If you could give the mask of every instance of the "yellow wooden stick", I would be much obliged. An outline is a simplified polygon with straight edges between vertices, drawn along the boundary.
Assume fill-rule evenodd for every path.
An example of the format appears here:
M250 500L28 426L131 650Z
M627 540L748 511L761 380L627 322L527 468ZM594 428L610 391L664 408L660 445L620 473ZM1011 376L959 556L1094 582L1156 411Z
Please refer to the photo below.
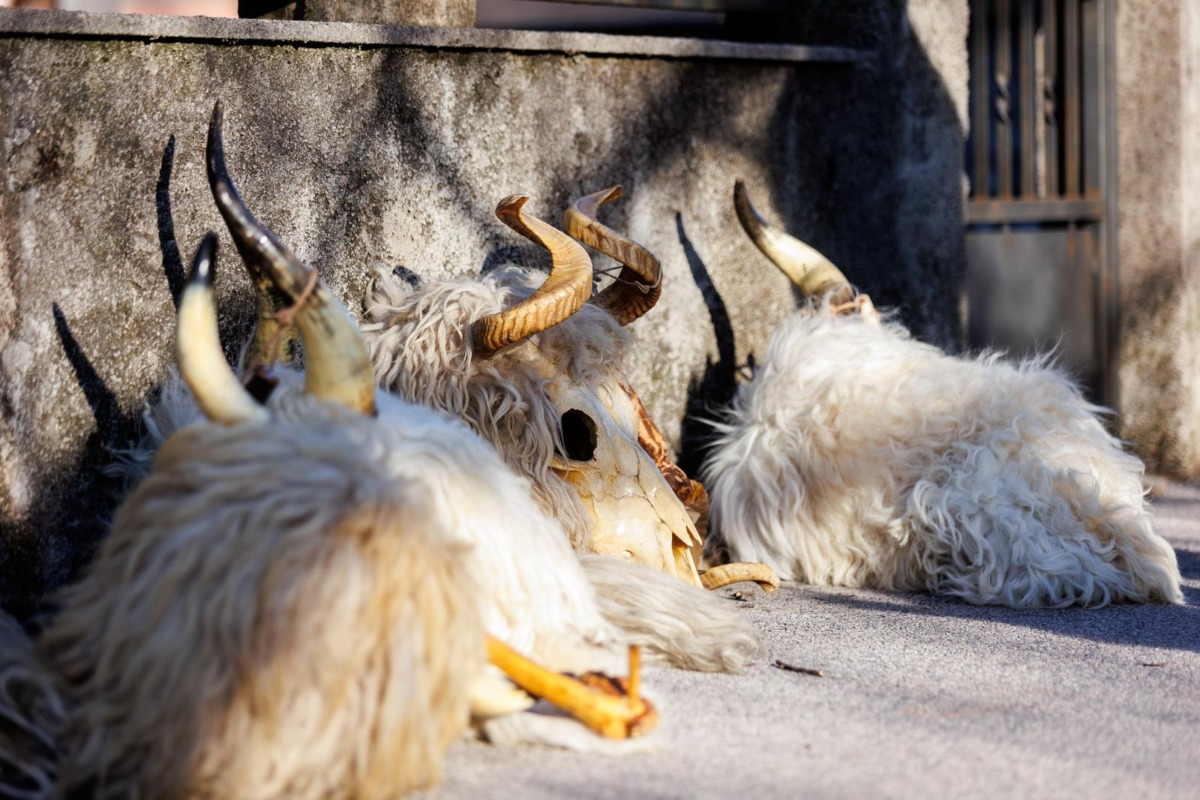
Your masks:
M588 727L607 738L624 739L647 732L657 726L658 716L652 705L640 697L640 656L636 647L631 648L630 659L631 676L627 683L591 672L581 679L550 671L518 653L502 641L489 636L487 642L489 661L501 670L518 686L530 694L544 699L577 719Z

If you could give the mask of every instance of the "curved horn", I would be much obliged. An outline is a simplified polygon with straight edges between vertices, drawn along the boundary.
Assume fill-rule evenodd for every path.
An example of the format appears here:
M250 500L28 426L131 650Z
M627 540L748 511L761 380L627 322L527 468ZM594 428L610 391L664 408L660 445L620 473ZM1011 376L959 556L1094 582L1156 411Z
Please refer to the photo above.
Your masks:
M653 307L661 296L661 268L659 260L644 247L617 233L597 220L597 211L600 205L619 199L623 193L619 185L576 199L564 214L564 227L570 235L587 245L617 260L623 267L618 277L592 301L609 312L624 326L637 319Z
M513 195L502 200L496 210L497 217L516 232L549 250L552 258L551 273L544 283L529 297L511 308L484 317L472 323L472 340L476 352L486 356L559 323L578 311L587 301L591 295L592 265L589 257L580 244L542 220L522 211L529 197L521 195Z
M212 286L216 270L217 235L209 231L203 239L194 256L192 270L178 308L176 339L177 355L181 374L206 416L213 422L230 425L254 421L265 421L269 415L242 386L227 363L219 341L217 318Z
M848 302L853 296L853 290L848 280L835 265L815 249L800 240L772 228L761 216L750 202L743 181L737 180L735 184L734 199L735 208L741 225L753 242L800 290L805 296L818 297L831 292L835 293L835 303Z
M247 354L247 365L263 364L271 357L277 357L285 363L292 363L296 354L296 332L291 326L279 326L276 314L289 305L288 299L272 283L265 269L267 263L295 260L295 256L273 233L255 220L246 207L227 172L222 135L223 103L217 100L210 123L207 144L207 173L213 197L255 286L257 316L254 339Z
M221 130L223 109L219 100L214 109L208 136L208 172L214 198L261 297L265 294L272 298L271 325L278 325L276 318L282 306L296 307L296 323L306 350L306 391L316 397L337 402L351 409L370 414L375 412L373 372L366 348L354 319L318 278L315 271L301 262L273 233L254 218L239 196L226 168Z

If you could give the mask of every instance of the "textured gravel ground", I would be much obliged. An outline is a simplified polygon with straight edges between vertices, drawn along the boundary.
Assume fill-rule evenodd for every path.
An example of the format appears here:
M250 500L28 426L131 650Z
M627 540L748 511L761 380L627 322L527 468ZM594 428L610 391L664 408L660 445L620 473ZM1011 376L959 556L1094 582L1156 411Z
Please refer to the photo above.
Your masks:
M1184 606L1123 606L1097 610L1027 611L975 607L939 598L789 585L768 596L743 586L743 609L764 634L768 653L740 677L651 670L645 680L664 712L655 752L610 756L585 755L542 748L504 749L476 743L457 744L449 754L441 787L426 796L432 799L496 797L546 798L807 797L852 798L967 797L1200 798L1200 487L1161 485L1153 504L1160 529L1176 548L1186 585ZM825 671L822 679L770 666L775 659Z

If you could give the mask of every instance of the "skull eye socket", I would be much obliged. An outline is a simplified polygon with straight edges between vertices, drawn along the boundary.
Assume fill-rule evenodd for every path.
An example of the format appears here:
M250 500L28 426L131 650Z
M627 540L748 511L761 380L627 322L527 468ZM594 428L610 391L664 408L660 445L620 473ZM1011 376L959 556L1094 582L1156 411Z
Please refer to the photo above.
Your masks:
M570 409L561 416L561 434L566 458L576 461L590 461L594 456L597 444L597 435L595 422L585 413L576 409Z

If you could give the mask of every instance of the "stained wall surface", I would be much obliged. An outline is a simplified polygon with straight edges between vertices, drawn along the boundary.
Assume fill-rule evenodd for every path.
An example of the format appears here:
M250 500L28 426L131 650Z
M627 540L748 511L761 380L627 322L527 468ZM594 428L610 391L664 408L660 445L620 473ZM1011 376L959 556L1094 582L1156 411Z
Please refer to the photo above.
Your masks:
M790 288L743 238L731 209L732 180L743 176L765 213L827 253L880 302L896 306L918 335L953 349L959 339L958 298L963 274L960 123L965 86L965 2L846 3L842 15L795 25L812 47L731 44L591 35L0 11L0 525L0 574L19 576L0 588L0 602L29 605L84 564L122 490L100 470L136 435L138 413L174 364L173 319L185 266L204 231L222 231L218 292L223 340L231 356L249 330L253 299L209 194L202 162L206 127L214 101L224 99L229 167L251 209L320 274L357 314L371 268L401 265L426 278L477 273L509 260L545 267L548 259L494 219L495 203L512 192L532 195L530 210L555 221L573 196L620 182L627 198L606 211L605 222L648 246L663 262L666 283L659 306L635 325L627 374L688 466L696 467L707 428L694 420L730 402L739 368L764 351L772 327L796 306Z
M1118 138L1119 218L1122 324L1120 381L1122 431L1153 471L1186 478L1200 478L1200 304L1200 6L1189 0L1124 0L1117 7Z

